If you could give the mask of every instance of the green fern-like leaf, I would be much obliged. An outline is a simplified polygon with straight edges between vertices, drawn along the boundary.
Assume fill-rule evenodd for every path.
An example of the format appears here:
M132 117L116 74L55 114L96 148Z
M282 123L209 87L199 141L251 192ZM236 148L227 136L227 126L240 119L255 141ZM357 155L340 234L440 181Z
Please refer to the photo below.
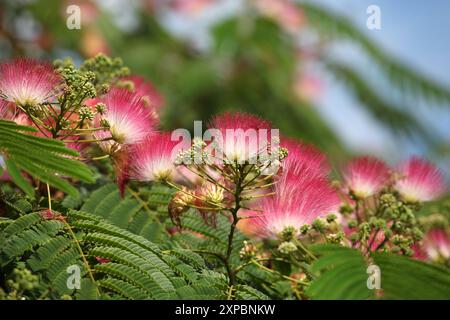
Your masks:
M162 213L167 215L167 206L171 196L170 189L164 186L156 185L146 191L148 199L144 200L140 198L138 193L132 194L130 190L126 192L122 199L117 185L111 183L101 187L93 192L81 207L81 210L91 213L104 218L109 222L115 225L131 231L131 232L142 236L151 241L157 240L163 229L161 223L158 219L158 215Z
M45 219L41 213L32 213L21 217L7 224L0 233L0 238L5 245L0 248L1 265L13 265L18 261L24 261L28 268L39 275L50 296L57 299L66 294L79 299L95 299L102 297L129 299L199 299L226 298L228 293L237 291L236 298L249 299L262 299L263 295L249 287L241 286L229 291L227 276L223 274L208 270L205 262L200 255L187 248L180 248L175 243L173 248L163 248L141 236L110 223L98 215L70 209L66 216L56 215L58 219L52 220ZM68 266L79 265L81 273L81 290L68 288ZM217 224L220 233L225 229L225 220Z
M43 182L51 185L73 196L77 196L79 191L61 177L68 177L77 179L87 182L93 182L92 174L87 166L80 162L69 158L78 156L76 151L66 148L63 142L52 139L43 138L27 134L27 133L37 131L31 127L20 126L10 121L0 120L0 153L6 158L5 163L8 171L12 179L17 185L20 188L30 196L33 196L33 189L27 179L22 175L20 171L24 171Z
M209 225L201 218L199 214L193 211L189 211L182 217L182 225L183 229L195 232L202 235L203 239L192 235L185 235L181 234L174 237L179 241L180 245L185 246L189 249L197 249L202 250L207 249L207 251L214 252L223 256L226 252L228 235L230 231L230 220L223 215L217 214L217 220L215 225ZM231 263L236 263L240 262L239 253L243 245L243 241L247 239L242 233L236 230L233 240L233 248L231 258Z

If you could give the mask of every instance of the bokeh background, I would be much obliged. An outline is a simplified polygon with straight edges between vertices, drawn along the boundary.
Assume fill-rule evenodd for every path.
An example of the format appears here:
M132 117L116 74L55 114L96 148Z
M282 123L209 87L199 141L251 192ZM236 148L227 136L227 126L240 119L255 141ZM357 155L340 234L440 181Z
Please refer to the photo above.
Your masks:
M71 57L77 62L101 52L121 57L133 73L139 74L150 80L161 95L165 105L162 124L168 129L183 127L193 130L193 120L208 120L212 114L232 109L252 112L270 120L286 135L313 143L326 152L336 165L351 155L365 153L373 154L393 163L412 154L421 154L438 163L449 175L450 169L450 61L448 54L450 47L450 1L329 0L300 1L274 0L1 0L0 5L0 59L7 59L16 56L30 56L48 59ZM381 30L369 30L365 24L369 16L366 11L369 5L377 5L381 11ZM81 28L71 30L66 26L69 5L80 6Z

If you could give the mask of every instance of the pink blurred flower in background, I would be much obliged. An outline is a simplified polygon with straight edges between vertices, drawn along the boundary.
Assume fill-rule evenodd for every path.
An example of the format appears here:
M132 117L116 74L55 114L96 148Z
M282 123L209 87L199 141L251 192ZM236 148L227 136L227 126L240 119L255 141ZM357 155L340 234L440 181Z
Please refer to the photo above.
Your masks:
M294 92L300 100L311 101L321 96L324 90L324 86L320 78L310 73L299 73L294 81L293 88Z
M400 165L398 169L399 177L394 186L395 188L406 201L413 202L424 202L434 200L446 193L447 189L443 175L435 165L423 159L417 157L413 157Z
M380 191L388 183L390 176L390 167L382 161L373 157L363 156L352 160L349 162L343 171L343 177L345 182L345 186L358 198L366 198L374 195Z
M425 235L423 239L421 244L417 244L413 246L414 253L414 257L421 260L430 260L436 262L444 262L449 261L450 257L450 237L448 233L444 229L440 228L436 228L428 231Z
M172 0L168 3L173 9L183 14L192 15L194 15L200 12L207 7L211 5L216 1L213 0Z

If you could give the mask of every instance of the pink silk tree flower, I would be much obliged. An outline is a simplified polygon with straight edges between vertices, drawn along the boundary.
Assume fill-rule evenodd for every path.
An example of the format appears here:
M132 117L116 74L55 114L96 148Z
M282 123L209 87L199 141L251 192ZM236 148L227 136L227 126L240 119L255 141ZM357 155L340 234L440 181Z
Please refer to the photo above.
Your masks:
M312 223L315 219L337 211L340 203L340 200L335 191L326 179L319 178L311 179L302 179L298 180L294 175L290 179L286 179L275 186L275 196L263 199L261 207L264 213L261 217L256 219L255 222L261 225L261 230L264 230L265 237L275 237L281 233L286 227L294 227L297 231L302 225Z
M313 146L299 142L295 140L281 137L280 145L288 150L288 156L282 161L281 168L281 178L290 175L294 175L298 177L311 177L309 178L321 177L325 178L330 172L330 166L325 155L323 153Z
M162 181L175 179L177 175L177 169L174 163L178 154L178 141L172 141L170 132L149 136L140 143L132 146L130 159L131 163L130 176L133 179L144 181Z
M151 82L144 79L143 77L135 75L125 77L121 80L130 81L133 83L134 87L132 91L137 95L143 98L150 108L153 108L155 113L161 109L165 102L164 97L159 93Z
M22 107L29 106L33 106L51 101L54 96L58 86L61 82L61 78L55 71L50 63L29 59L20 58L10 61L4 62L0 64L0 93L5 100L12 102Z
M382 161L373 157L363 156L351 160L343 171L343 177L347 188L358 198L366 198L374 195L380 191L388 183L390 176L390 167Z
M129 145L139 143L147 137L155 132L155 128L157 121L151 116L151 112L144 106L140 97L133 93L125 89L117 88L112 88L106 95L98 101L104 103L107 109L101 120L107 120L109 126L109 130L94 131L93 135L97 140L112 138L112 140L120 144ZM103 150L108 150L111 146L113 141L105 141L99 143ZM101 126L100 119L97 119L97 125Z
M241 163L248 162L255 163L257 158L262 152L267 151L270 140L271 132L271 124L268 122L254 115L238 112L228 112L214 117L208 127L214 138L214 143L210 144L215 147L215 157L220 161L229 161Z
M447 190L443 174L440 171L435 165L423 159L417 157L413 157L400 165L398 171L399 176L394 186L395 188L406 201L411 202L423 202L435 200L444 194Z
M430 260L436 262L444 262L449 261L450 257L450 237L448 233L444 229L440 228L436 228L428 231L425 235L423 239L421 244L413 245L414 255L413 255L416 259L423 260Z

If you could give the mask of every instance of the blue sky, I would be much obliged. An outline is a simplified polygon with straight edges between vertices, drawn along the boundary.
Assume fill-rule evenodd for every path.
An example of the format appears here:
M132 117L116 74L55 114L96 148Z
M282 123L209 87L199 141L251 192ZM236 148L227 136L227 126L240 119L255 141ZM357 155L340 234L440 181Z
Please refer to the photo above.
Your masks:
M337 1L315 0L315 1L333 9L349 18L362 30L385 50L405 63L450 87L450 61L449 57L450 43L450 2L437 0L424 1L420 0L405 1L379 0L341 0ZM332 82L321 102L321 113L354 151L370 151L379 152L384 148L383 153L390 154L390 158L402 158L412 153L418 153L422 150L412 142L403 146L399 149L397 144L389 144L389 135L372 120L363 113L357 105L338 84ZM409 104L410 110L426 121L426 125L435 127L442 136L450 138L450 111L444 107ZM369 5L376 5L380 7L381 13L381 30L368 30L366 26L367 15L366 10ZM352 125L348 124L349 114L353 118ZM344 48L343 53L354 54Z

